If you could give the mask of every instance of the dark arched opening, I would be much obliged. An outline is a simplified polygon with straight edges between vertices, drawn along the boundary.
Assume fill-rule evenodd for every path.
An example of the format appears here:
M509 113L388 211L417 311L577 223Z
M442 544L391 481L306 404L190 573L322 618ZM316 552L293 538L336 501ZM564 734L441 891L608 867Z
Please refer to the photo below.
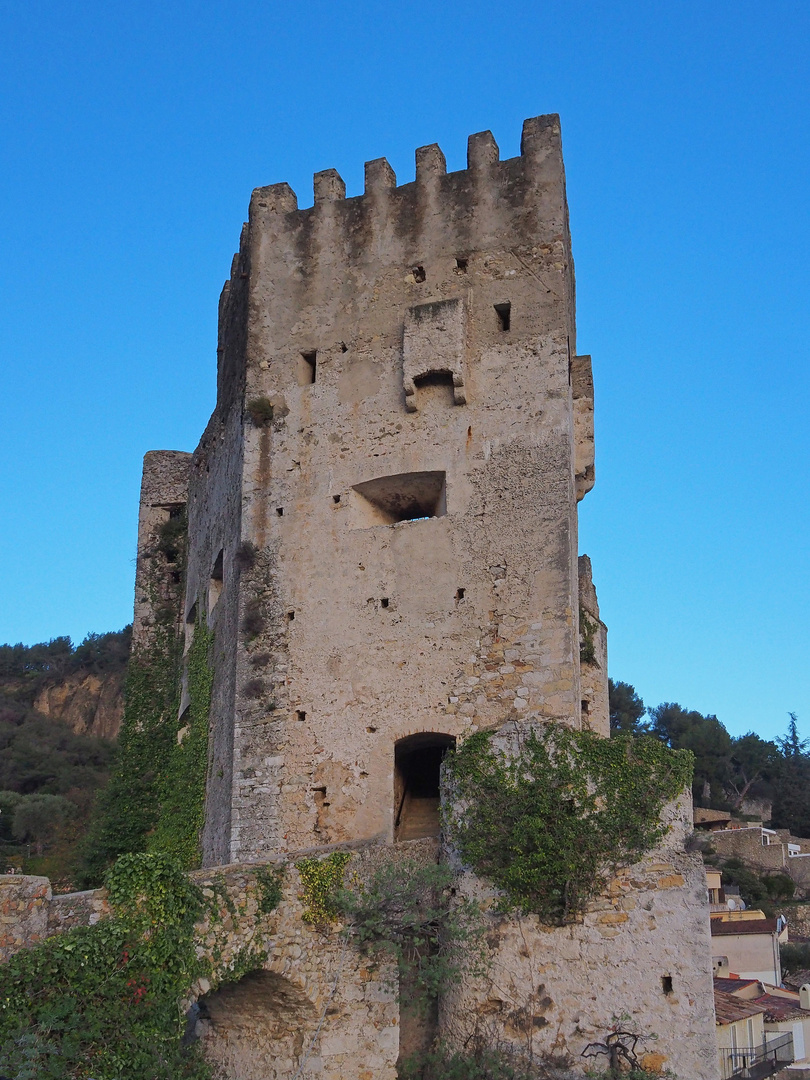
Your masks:
M265 970L249 972L237 982L227 984L199 999L196 1008L195 1036L202 1039L203 1053L217 1075L232 1080L281 1080L294 1074L304 1065L302 1076L310 1077L320 1070L320 1054L313 1041L317 1028L316 1010L304 992L281 975Z
M396 842L439 835L440 779L441 763L448 749L455 746L455 737L441 733L425 732L405 737L395 744L395 814L394 829Z

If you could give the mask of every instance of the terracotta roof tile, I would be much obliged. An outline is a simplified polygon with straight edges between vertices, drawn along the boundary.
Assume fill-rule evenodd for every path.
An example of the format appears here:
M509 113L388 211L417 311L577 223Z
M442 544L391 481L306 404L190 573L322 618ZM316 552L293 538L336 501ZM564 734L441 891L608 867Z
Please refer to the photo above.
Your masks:
M714 977L714 989L727 993L732 994L739 990L750 986L758 981L754 979L738 978Z
M760 1005L755 1001L747 1001L715 988L714 994L716 1023L720 1025L730 1024L766 1012L765 1007Z
M784 998L769 994L765 994L753 1000L750 1004L762 1006L767 1021L772 1022L795 1019L805 1019L810 1017L810 1013L800 1008L798 1000Z
M783 981L786 986L791 989L798 990L804 985L810 983L810 969L803 969L793 973L783 975Z
M772 933L777 933L777 918L738 920L723 920L718 918L711 920L711 936Z

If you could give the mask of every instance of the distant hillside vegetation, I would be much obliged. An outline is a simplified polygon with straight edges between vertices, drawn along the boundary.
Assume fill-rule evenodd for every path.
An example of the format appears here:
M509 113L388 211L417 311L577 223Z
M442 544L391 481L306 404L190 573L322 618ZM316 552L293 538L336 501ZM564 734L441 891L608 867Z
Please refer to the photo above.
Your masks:
M90 635L75 649L67 636L34 645L0 645L0 867L22 867L27 873L45 873L67 889L76 846L84 835L96 793L107 782L123 708L123 688L130 647L131 627L121 631Z

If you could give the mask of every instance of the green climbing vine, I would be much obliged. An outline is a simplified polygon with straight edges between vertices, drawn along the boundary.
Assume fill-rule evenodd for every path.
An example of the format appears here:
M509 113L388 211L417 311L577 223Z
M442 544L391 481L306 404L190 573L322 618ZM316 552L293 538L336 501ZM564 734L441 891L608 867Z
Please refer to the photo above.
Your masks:
M598 626L585 609L580 605L579 614L580 642L580 662L598 666L595 637Z
M634 863L661 839L667 828L660 822L663 806L690 785L694 757L687 751L672 751L654 738L615 737L608 739L556 724L546 724L541 731L531 730L506 754L496 747L490 731L473 734L446 762L455 808L446 814L446 828L467 864L503 891L502 906L517 906L551 924L570 923L580 917L588 902L604 888L616 867Z
M194 951L194 925L203 910L200 892L169 855L124 855L109 872L106 882L114 915L91 927L75 928L15 955L4 967L0 1003L0 1071L21 1080L144 1080L203 1080L210 1075L197 1050L180 1046L185 1021L179 1005L204 967Z
M90 829L77 879L78 887L88 887L100 884L108 867L122 854L143 851L159 817L166 764L171 758L175 741L182 642L173 625L161 624L152 629L149 646L137 650L129 661L125 690L125 714L120 733L116 764L107 788L102 794Z
M295 864L301 880L302 891L300 898L304 906L303 921L314 926L322 927L338 920L341 914L340 897L346 865L351 857L348 852L334 852L324 859L304 858Z
M108 872L105 881L113 914L92 926L75 928L16 954L3 966L0 987L0 1074L30 1080L210 1080L210 1071L201 1058L198 1046L184 1047L181 1041L186 1022L184 1011L196 980L205 977L213 986L234 981L267 963L267 952L249 934L280 902L283 868L258 868L247 888L234 894L221 874L201 889L185 873L176 855L139 853L122 856ZM236 920L248 935L246 943L233 954L232 926ZM206 940L208 952L199 956L196 945Z
M282 899L285 868L282 864L276 867L258 867L255 872L255 876L258 899L258 908L261 914L268 914L276 908Z
M189 706L180 721L181 727L174 740L164 773L160 801L161 808L154 835L149 838L149 850L172 852L179 858L182 866L188 869L198 866L201 858L200 839L205 813L205 795L208 760L209 717L213 679L209 658L213 642L213 634L202 617L197 621L187 659Z

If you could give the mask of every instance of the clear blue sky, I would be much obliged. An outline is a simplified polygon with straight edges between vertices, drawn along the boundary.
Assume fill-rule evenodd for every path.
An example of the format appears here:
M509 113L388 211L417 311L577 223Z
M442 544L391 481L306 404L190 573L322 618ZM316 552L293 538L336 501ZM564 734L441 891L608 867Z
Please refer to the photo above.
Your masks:
M579 350L593 353L597 396L597 485L581 507L581 550L590 553L609 638L611 675L634 683L649 705L668 699L718 716L733 731L782 732L790 709L810 735L810 664L808 660L808 448L810 6L799 2L647 2L255 3L4 3L0 39L0 433L0 641L27 641L118 628L131 618L140 458L149 448L193 449L214 403L217 303L253 187L287 179L308 206L313 171L336 166L352 195L361 192L364 160L387 155L402 182L413 178L413 148L437 140L453 169L464 167L467 134L490 128L506 157L517 153L522 119L545 112L561 113L577 274Z

